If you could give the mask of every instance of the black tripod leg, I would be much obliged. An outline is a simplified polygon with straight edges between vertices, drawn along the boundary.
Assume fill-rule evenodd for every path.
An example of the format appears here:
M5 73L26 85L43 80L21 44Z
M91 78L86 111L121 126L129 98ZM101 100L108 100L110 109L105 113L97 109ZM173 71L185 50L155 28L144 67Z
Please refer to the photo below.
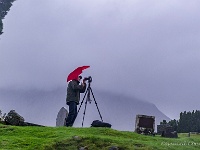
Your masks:
M102 122L103 122L103 120L99 109L96 101L94 95L92 91L92 88L90 88L92 95L96 105L98 111Z
M85 98L88 91L87 89L85 93L85 94L82 100L78 110L77 114L77 116L79 112Z
M87 103L87 99L85 102L85 107L83 115L82 128L83 126L84 120L86 111Z

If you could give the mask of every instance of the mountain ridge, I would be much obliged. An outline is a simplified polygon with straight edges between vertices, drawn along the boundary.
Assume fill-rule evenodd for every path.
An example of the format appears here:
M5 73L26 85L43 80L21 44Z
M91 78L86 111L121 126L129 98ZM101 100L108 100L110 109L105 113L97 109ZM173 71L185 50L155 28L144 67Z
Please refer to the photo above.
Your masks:
M4 107L3 112L13 109L23 116L27 122L30 122L43 125L50 126L55 126L57 114L61 107L65 107L68 108L65 103L66 93L66 88L60 87L55 89L49 90L30 89L24 90L10 89L1 89L0 96L1 99L0 106ZM152 115L156 117L156 124L163 120L171 120L157 108L155 104L132 97L116 93L112 93L107 91L99 90L95 89L93 92L99 109L104 121L112 124L112 128L119 130L133 131L135 127L135 118L137 114ZM100 120L99 114L96 107L91 93L91 97L92 103L87 105L87 110L86 110L84 126L89 127L93 120ZM74 125L76 127L80 127L82 123L83 117L83 113L85 106L85 98L83 103ZM84 94L82 93L80 103L83 99L82 98ZM81 106L79 104L78 108Z

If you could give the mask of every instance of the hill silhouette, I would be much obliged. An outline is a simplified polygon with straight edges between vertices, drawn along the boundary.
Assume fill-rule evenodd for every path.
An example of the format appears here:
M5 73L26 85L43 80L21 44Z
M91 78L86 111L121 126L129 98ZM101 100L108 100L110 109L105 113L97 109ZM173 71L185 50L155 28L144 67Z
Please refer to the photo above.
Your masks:
M11 109L15 110L26 119L24 120L28 122L49 126L55 126L57 114L61 107L65 106L68 110L68 108L65 103L66 92L66 88L61 87L51 90L28 89L26 90L4 89L1 89L0 96L0 104L2 112L8 113ZM163 119L170 120L167 116L160 111L155 105L149 102L138 99L134 97L130 97L123 95L93 89L94 95L101 114L103 118L104 122L107 122L111 124L113 129L129 131L133 131L135 128L135 118L137 114L152 115L156 117L156 124L159 124ZM86 114L85 116L84 127L89 127L93 120L100 120L99 114L96 107L96 106L93 100L92 103L87 105ZM76 127L81 127L83 117L84 103L83 103L74 125ZM93 99L91 94L92 101Z

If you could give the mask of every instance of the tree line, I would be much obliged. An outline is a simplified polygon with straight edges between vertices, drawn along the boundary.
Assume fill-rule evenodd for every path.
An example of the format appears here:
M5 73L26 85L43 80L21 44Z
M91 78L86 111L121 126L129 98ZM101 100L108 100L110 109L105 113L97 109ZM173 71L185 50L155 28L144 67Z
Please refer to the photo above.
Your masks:
M200 111L198 110L194 111L194 110L191 112L187 112L185 111L180 113L180 118L179 120L175 120L175 119L168 122L169 125L173 127L173 129L179 133L181 133L196 132L200 133ZM163 122L160 123L163 124L167 123L164 119Z
M4 32L2 31L3 29L3 22L2 21L5 17L10 9L10 8L12 5L12 3L16 0L0 0L0 35Z

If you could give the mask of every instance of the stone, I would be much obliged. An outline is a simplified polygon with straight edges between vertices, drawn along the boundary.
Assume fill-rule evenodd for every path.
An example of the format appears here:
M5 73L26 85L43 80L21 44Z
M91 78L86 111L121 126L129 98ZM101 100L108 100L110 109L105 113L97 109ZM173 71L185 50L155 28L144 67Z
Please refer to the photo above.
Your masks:
M136 115L135 128L135 132L139 133L137 134L151 135L155 135L154 130L155 132L155 116L139 115L140 114Z
M56 120L56 126L66 126L66 117L68 116L68 112L66 108L64 107L63 107L59 110Z
M161 135L161 137L175 138L179 138L178 137L177 131L174 131L173 127L169 124L168 123L164 123L164 124L157 125L157 134L160 135Z
M178 136L177 132L173 130L173 127L169 126L165 128L162 132L161 137L175 138L178 138Z
M79 136L73 136L73 139L77 141L79 141L83 139Z
M2 122L0 121L1 123L9 125L22 126L40 126L45 127L42 125L35 124L33 123L25 122L25 119L14 110L12 110L5 116L5 120Z
M5 120L6 124L20 126L24 124L24 118L18 114L15 110L11 110L7 115L5 118Z
M88 150L88 147L86 146L84 147L79 148L79 150Z

